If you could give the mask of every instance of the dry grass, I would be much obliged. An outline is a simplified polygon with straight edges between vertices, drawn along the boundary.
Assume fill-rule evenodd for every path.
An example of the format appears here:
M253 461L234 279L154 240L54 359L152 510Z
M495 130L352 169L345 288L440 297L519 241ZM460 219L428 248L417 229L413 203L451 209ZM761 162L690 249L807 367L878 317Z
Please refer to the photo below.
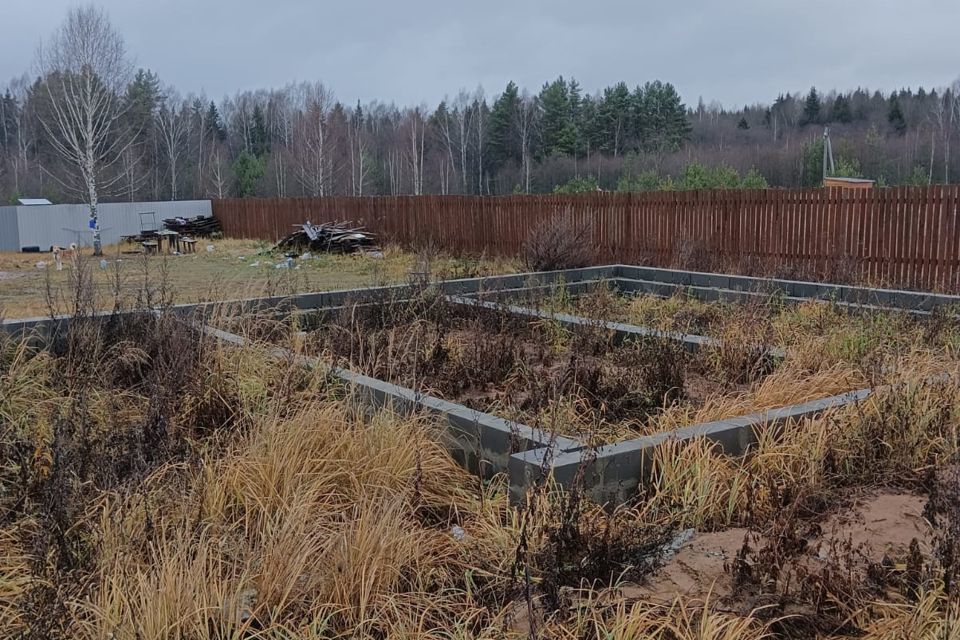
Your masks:
M842 497L837 493L847 484L880 484L917 486L928 469L946 465L960 453L960 362L949 364L950 377L940 381L931 381L934 372L943 373L945 363L929 353L905 359L890 373L885 386L860 404L836 410L819 417L790 422L778 430L760 430L758 445L744 458L725 457L717 446L703 440L691 442L672 441L657 450L657 476L652 489L656 501L664 501L663 510L681 519L683 525L703 529L762 523L776 513L785 494L825 505Z
M270 245L256 241L222 239L198 243L198 253L179 256L143 256L120 253L129 249L127 245L108 246L103 251L109 267L103 269L88 256L91 283L106 309L136 306L145 289L164 287L171 302L184 303L215 301L391 284L408 280L411 272L419 270L417 254L404 251L396 247L387 247L381 259L360 255L321 255L299 262L300 269L275 269L284 257L270 252ZM54 269L49 254L0 253L0 317L8 319L48 315L51 309L64 314L70 310L75 277L68 262L60 273ZM432 257L430 268L435 278L471 277L516 271L518 264L507 260L456 258L440 254ZM38 260L50 263L47 269L37 269ZM207 243L215 248L211 253L205 250Z
M73 295L79 320L69 334L51 346L0 338L0 637L145 639L176 638L666 638L675 640L792 637L955 638L960 614L955 576L960 485L950 472L960 461L960 364L950 346L953 328L919 325L902 334L880 319L862 324L809 309L778 313L771 323L755 313L739 328L727 317L731 333L779 326L798 352L735 399L708 401L693 413L668 408L659 419L671 425L843 391L867 382L886 385L861 405L758 432L759 444L746 456L732 459L706 441L668 442L657 451L651 484L630 504L611 510L548 484L532 491L522 505L510 505L502 476L484 484L458 467L441 445L437 425L416 416L361 415L323 375L266 356L258 344L238 349L212 343L165 314L110 326L90 320L95 295ZM849 580L839 562L788 583L784 568L797 561L797 538L870 487L892 487L929 494L937 538L934 553L916 558L890 558L890 566ZM681 529L720 530L733 526L748 528L768 542L743 552L729 570L742 581L738 600L674 598L665 603L629 596L627 587L650 577L663 546ZM256 321L242 323L249 336L273 334L279 328ZM542 327L553 349L572 337ZM546 405L563 419L563 402Z
M447 519L459 518L453 507L470 508L473 496L462 488L473 484L438 446L427 427L415 421L361 422L338 404L307 405L280 423L274 418L261 420L223 456L203 457L197 470L162 469L152 484L159 489L172 483L167 474L180 476L177 483L187 488L182 496L152 496L159 508L151 529L171 532L157 543L143 515L119 501L105 501L101 517L103 548L115 551L102 557L100 569L114 576L99 595L89 638L149 627L148 636L218 637L248 628L285 627L299 634L322 628L363 634L397 616L398 600L417 598L423 602L456 587L464 569L458 547L448 532ZM444 514L432 523L427 514ZM123 549L140 549L141 553L123 553Z

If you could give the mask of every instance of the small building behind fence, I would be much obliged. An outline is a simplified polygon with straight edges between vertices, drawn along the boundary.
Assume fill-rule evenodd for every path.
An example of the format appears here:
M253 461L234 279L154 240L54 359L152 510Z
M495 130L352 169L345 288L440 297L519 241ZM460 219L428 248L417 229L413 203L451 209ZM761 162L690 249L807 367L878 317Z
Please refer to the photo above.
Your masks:
M830 176L824 177L824 187L830 188L855 189L870 189L874 187L875 181L870 179L842 177Z

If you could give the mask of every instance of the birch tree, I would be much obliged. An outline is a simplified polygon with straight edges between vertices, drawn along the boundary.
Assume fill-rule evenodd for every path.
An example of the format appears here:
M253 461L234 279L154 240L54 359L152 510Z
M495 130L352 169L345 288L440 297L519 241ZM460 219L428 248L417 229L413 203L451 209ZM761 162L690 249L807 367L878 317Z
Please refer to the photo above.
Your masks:
M535 125L535 118L537 111L535 99L530 96L525 89L516 105L517 112L516 116L517 128L521 151L521 162L524 179L524 185L525 193L529 194L531 190L532 154L532 138Z
M229 177L228 173L229 169L226 162L224 144L215 141L210 155L210 190L207 192L217 199L222 199L227 197Z
M13 171L15 193L21 193L21 176L25 176L29 169L29 153L35 142L36 134L35 127L30 125L32 120L28 98L29 94L29 81L26 74L10 82L8 91L19 108L17 109L13 123L15 131L13 135L15 148L11 162Z
M333 103L333 94L320 82L301 85L298 91L301 110L294 128L293 139L294 161L296 165L297 177L306 193L312 196L322 196L329 195L328 187L331 176L331 145L328 127L328 116Z
M198 198L201 192L204 172L206 132L208 128L206 102L205 98L196 98L193 102L191 109L191 129L196 131L191 136L191 144L195 144L195 154L196 176L193 190L195 198Z
M469 143L469 134L472 127L470 100L470 96L465 90L461 90L458 94L454 108L454 117L456 125L457 142L460 158L460 170L462 186L462 193L467 193L467 162Z
M66 20L49 41L38 48L37 65L49 102L49 108L42 113L41 121L51 147L65 162L72 174L68 180L57 179L67 188L79 194L88 203L95 256L102 253L99 222L97 213L100 196L124 178L123 172L112 170L135 137L123 123L124 105L123 92L131 76L132 68L127 58L125 44L120 34L112 27L105 12L91 5L72 9Z
M435 116L439 136L447 155L448 161L441 165L443 167L449 164L449 171L442 170L443 174L441 177L442 193L445 194L449 192L449 187L450 173L456 173L455 150L457 146L455 143L455 116L448 107L448 99L445 97L438 107Z
M131 145L125 149L121 155L120 164L120 174L124 177L117 192L130 202L135 201L138 192L150 176L142 170L141 166L143 154L141 149L136 145Z
M162 98L160 106L155 117L155 125L167 165L168 173L170 180L170 200L176 200L178 196L178 183L180 160L186 152L190 125L189 110L187 102L181 100L175 92L171 90Z
M352 195L357 196L362 196L364 191L364 185L369 169L369 165L366 161L367 149L367 140L364 132L365 124L363 111L358 101L357 107L349 117L348 124L349 155L351 166L351 179Z
M411 170L413 181L413 195L423 195L423 189L425 139L426 137L426 123L421 112L421 107L409 111L404 118L407 122L407 136L408 140L407 153L407 159Z
M4 175L7 162L12 166L16 156L9 151L13 145L15 125L19 113L22 109L21 104L14 98L8 89L4 94L0 95L0 178ZM18 186L14 187L15 192L19 192ZM17 184L15 175L15 185Z
M948 93L952 98L950 105L949 125L950 133L952 133L957 123L960 122L960 78L952 84ZM949 151L945 155L945 183L949 183Z
M277 146L273 155L275 174L275 184L278 197L285 197L287 193L287 172L286 161L293 143L293 133L294 109L291 100L292 86L271 93L267 107L268 126L271 132L271 137Z
M484 93L482 87L478 87L476 91L474 102L477 142L478 183L478 194L483 195L484 191L484 186L483 182L484 178L483 153L485 141L486 107L486 103Z

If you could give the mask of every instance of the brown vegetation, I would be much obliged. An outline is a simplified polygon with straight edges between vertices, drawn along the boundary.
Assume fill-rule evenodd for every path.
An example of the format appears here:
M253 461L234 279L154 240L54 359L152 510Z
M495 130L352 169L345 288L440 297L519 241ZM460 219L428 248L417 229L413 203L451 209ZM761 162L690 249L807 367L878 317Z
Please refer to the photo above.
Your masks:
M558 215L544 221L532 229L527 236L520 250L520 256L525 270L533 272L580 268L594 264L597 259L597 252L593 244L593 225L589 219L576 219L569 213L565 215Z
M757 446L743 458L727 457L707 441L668 442L657 451L653 479L632 503L608 510L587 501L577 486L567 493L537 486L520 505L510 505L502 477L485 484L458 468L440 444L436 427L424 419L355 413L321 374L266 356L256 344L236 349L213 343L167 313L94 320L91 295L80 290L72 328L50 345L3 337L0 352L0 514L0 629L6 638L278 638L282 637L575 638L957 637L957 485L960 382L953 344L957 328L942 319L918 324L917 333L881 332L890 320L833 319L816 332L809 328L810 308L774 315L774 326L790 326L797 355L765 379L790 371L767 395L784 400L798 391L783 388L807 379L824 394L842 364L884 386L864 403L761 433ZM857 350L841 339L847 323L876 328ZM696 570L694 590L668 587L681 561ZM427 295L412 317L452 322ZM379 304L367 317L394 317L404 307ZM834 357L817 370L799 368L816 353ZM482 363L494 356L477 330ZM466 323L507 323L496 313ZM243 325L254 336L257 320Z

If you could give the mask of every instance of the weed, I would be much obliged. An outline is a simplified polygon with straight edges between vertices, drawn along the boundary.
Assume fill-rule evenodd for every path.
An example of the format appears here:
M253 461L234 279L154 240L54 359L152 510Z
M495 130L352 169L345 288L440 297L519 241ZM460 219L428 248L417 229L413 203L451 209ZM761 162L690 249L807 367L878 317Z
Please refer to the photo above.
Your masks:
M593 226L588 220L575 218L571 213L551 217L535 227L526 239L519 255L526 271L548 271L577 268L588 266L596 261L596 251L593 240Z

